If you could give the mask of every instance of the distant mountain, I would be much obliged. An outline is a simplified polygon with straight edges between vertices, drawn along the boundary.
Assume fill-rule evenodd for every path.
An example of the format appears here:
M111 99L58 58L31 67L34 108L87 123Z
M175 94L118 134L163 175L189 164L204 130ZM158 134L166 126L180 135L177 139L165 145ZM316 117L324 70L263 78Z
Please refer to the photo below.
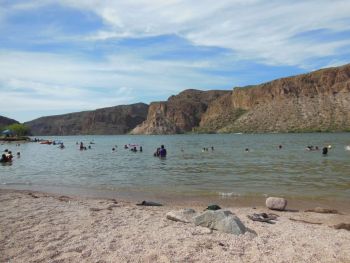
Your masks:
M114 106L116 107L103 108L92 111L88 111L52 116L43 117L24 123L30 128L31 134L36 136L51 135L83 135L87 134L96 135L101 135L105 134L108 135L123 134L127 133L139 124L143 122L146 118L148 110L148 104L138 103L137 104Z
M0 129L12 124L16 123L20 123L18 121L2 116L0 116Z
M247 132L299 132L332 131L350 131L350 64L344 66L324 69L301 75L279 79L259 85L235 88L231 91L214 90L208 91L203 91L191 89L170 97L167 101L152 102L149 106L143 103L119 106L91 111L44 117L26 123L34 135L65 135L88 134L123 134L127 133L136 134L171 134L191 132L208 133Z
M239 88L234 88L231 94L227 94L214 101L208 106L208 110L203 115L197 131L206 132L303 132L326 131L350 131L350 64L344 66L324 69L313 72L292 77L278 79L264 84Z
M190 132L193 128L198 126L201 120L202 116L206 111L210 103L222 96L231 92L229 91L217 91L219 90L203 91L191 89L182 92L175 96L171 96L167 101L157 102L152 102L150 105L147 118L148 119L131 131L131 134L171 134Z

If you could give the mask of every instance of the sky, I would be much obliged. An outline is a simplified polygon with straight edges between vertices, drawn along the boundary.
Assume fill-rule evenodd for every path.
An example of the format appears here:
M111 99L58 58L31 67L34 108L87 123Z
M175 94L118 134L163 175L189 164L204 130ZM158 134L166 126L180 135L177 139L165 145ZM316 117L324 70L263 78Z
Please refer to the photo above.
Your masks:
M12 118L22 122L45 116L140 102L148 103L163 100L186 89L198 89L203 90L218 89L231 90L235 87L263 83L277 78L295 75L323 68L350 63L350 0L200 0L34 0L0 0L0 115Z

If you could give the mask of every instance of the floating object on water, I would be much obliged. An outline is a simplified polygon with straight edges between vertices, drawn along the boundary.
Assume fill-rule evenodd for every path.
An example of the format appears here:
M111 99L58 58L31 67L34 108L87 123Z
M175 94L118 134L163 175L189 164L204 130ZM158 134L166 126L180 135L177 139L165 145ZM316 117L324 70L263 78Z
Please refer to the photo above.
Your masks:
M346 145L348 146L345 146L345 150L348 151L350 151L350 145Z
M46 140L45 141L41 141L40 144L44 144L51 145L52 143L52 141Z

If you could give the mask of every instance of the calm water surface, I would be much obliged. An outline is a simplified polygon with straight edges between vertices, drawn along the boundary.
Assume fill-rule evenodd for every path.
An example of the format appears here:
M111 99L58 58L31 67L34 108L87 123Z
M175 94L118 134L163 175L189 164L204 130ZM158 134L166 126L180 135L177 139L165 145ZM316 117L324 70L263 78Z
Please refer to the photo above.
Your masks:
M17 148L14 143L0 145L1 152L7 148L14 152L21 151L21 158L14 157L13 165L0 165L0 187L5 188L45 190L52 188L64 192L96 192L123 193L131 196L153 194L159 196L171 196L185 198L218 196L230 198L239 197L259 197L269 195L277 195L307 199L350 200L350 151L345 151L345 146L350 144L350 133L314 134L268 134L192 135L153 136L56 136L43 138L63 141L66 147L63 151L56 146L33 143L26 143ZM327 157L322 156L321 151L305 151L306 145L318 145L321 150L324 145L333 145ZM165 144L168 152L168 157L164 160L153 157L154 149L161 144ZM124 149L123 144L141 144L144 151L135 153ZM81 141L88 145L93 140L92 150L80 151L75 143ZM209 147L209 152L202 152L202 147ZM111 149L116 145L118 146L115 153ZM282 150L277 149L279 144L283 145ZM250 152L245 152L245 148L249 148ZM216 148L211 152L210 146Z

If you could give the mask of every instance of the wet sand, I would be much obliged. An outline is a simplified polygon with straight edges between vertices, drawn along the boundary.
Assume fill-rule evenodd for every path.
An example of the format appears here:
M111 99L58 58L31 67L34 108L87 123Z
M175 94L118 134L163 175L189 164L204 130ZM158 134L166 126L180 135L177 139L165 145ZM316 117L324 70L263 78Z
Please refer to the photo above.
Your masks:
M237 207L233 205L226 207L236 214L251 231L239 236L212 231L206 228L167 220L165 214L171 210L185 207L181 205L167 205L160 207L143 207L131 202L119 200L73 197L37 192L9 190L0 190L0 262L195 262L350 262L350 232L346 230L336 230L332 226L341 222L350 223L350 214L324 214L300 212L274 212L279 215L276 225L250 221L246 215L259 212L268 212L266 208ZM312 224L291 220L291 218L316 223L322 224ZM198 211L204 210L204 206L191 206Z

